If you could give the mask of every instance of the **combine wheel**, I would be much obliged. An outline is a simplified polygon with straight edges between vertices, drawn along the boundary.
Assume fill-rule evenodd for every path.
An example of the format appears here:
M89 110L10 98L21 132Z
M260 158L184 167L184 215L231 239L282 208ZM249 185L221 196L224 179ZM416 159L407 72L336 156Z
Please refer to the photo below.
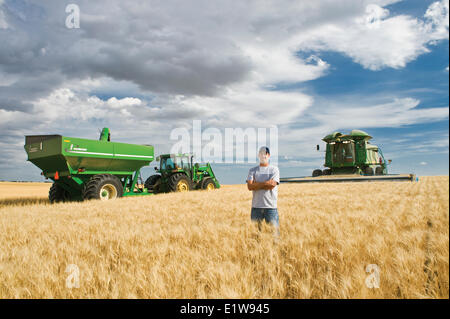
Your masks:
M108 174L103 174L99 175L96 175L87 182L85 187L83 191L83 200L99 199L104 201L109 200L116 199L114 198L122 197L123 193L123 187L120 181L116 176Z
M171 176L170 176L168 184L170 190L174 192L186 192L192 189L191 181L190 181L186 175L182 174L175 174Z
M204 178L201 184L201 188L205 190L214 190L216 188L214 182L212 178Z
M149 192L158 193L160 192L161 179L161 175L155 174L156 175L151 175L145 182L144 186Z
M383 168L381 167L376 167L375 172L376 175L383 175Z
M54 182L49 191L49 197L50 203L65 202L69 201L70 199L70 195L68 191L67 191L58 184Z
M364 171L365 175L371 176L374 175L374 172L372 167L366 167Z
M324 175L331 175L331 169L324 169L322 173Z
M313 171L312 176L313 177L317 177L322 175L322 170L318 169L317 169Z

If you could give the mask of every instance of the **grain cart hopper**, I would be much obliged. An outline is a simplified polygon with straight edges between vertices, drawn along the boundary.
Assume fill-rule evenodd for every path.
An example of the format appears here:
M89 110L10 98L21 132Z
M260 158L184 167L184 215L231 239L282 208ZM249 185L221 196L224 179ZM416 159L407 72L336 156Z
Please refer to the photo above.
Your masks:
M325 161L325 165L326 169L315 169L312 173L312 178L282 178L280 182L318 182L373 181L385 181L389 180L398 181L404 180L409 181L415 181L415 174L388 174L387 166L392 160L386 161L382 152L379 147L369 142L372 138L369 134L360 130L352 130L349 134L345 135L339 132L335 132L326 136L322 140L326 142ZM319 144L316 149L319 150Z
M37 135L25 137L25 149L28 155L28 160L42 170L41 175L54 181L49 193L50 202L97 199L106 200L124 196L146 195L151 194L145 187L139 184L141 168L150 164L154 158L154 147L149 145L138 145L114 142L110 142L110 132L108 128L103 128L99 140L94 140L69 137L58 135Z
M164 154L157 157L156 160L160 162L160 166L155 168L156 172L160 174L151 175L145 182L145 187L149 190L155 193L166 192L181 192L196 189L212 190L221 187L209 163L204 166L201 166L197 163L193 164L193 154L186 154Z

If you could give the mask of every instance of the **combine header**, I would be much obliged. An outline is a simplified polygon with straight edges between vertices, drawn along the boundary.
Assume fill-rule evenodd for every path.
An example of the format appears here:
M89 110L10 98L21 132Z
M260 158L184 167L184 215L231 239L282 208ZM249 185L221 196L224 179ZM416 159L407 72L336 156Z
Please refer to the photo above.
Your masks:
M382 152L379 147L369 142L372 137L364 131L358 130L352 130L350 134L346 135L339 132L335 132L326 136L322 140L326 142L325 163L326 170L317 169L312 172L312 177L296 177L280 178L281 182L301 183L306 182L351 182L374 181L412 181L416 180L415 174L388 174L387 165L391 163L391 160L386 161ZM319 144L316 149L319 150Z

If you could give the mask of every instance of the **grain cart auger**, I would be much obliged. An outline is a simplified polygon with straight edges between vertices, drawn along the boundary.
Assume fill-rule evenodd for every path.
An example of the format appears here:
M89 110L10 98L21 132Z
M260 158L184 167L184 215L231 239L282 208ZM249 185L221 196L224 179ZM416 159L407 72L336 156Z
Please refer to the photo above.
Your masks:
M140 145L112 142L109 128L103 128L99 140L94 140L69 137L58 135L43 135L25 136L25 149L28 155L28 160L42 170L41 175L54 181L49 193L50 202L97 199L107 200L125 196L147 195L152 194L139 182L141 168L150 164L154 158L154 147L149 145Z
M292 182L296 183L307 182L347 182L370 181L412 181L416 180L415 174L388 174L387 165L390 164L391 160L386 161L382 152L379 147L369 142L372 137L364 131L358 130L352 130L350 134L346 135L339 132L335 132L326 136L322 140L326 143L325 160L325 169L315 169L312 173L312 177L295 177L281 178L280 182ZM316 149L319 150L319 144Z
M221 187L209 163L204 166L201 166L197 163L193 164L193 154L164 154L157 157L156 160L160 162L160 166L154 168L158 174L151 175L145 182L145 187L150 191L155 193L168 192L181 192L195 189L212 190Z

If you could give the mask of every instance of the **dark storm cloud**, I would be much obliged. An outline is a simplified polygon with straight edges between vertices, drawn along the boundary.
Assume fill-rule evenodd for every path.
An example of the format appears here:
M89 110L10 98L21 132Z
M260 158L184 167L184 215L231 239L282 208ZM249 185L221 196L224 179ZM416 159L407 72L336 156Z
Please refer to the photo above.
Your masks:
M230 40L207 32L199 33L189 26L177 25L177 21L148 4L140 6L135 4L125 5L119 2L96 3L85 1L78 1L81 11L81 29L67 29L64 25L66 16L64 3L60 1L6 1L2 6L9 28L0 30L0 36L3 43L0 47L0 73L19 77L16 82L7 86L0 84L0 109L25 111L29 106L27 102L46 95L67 80L102 77L108 77L118 80L125 80L137 84L143 91L187 95L213 95L219 92L222 87L243 80L250 70L250 63L233 44ZM208 49L204 45L206 40L209 44Z

